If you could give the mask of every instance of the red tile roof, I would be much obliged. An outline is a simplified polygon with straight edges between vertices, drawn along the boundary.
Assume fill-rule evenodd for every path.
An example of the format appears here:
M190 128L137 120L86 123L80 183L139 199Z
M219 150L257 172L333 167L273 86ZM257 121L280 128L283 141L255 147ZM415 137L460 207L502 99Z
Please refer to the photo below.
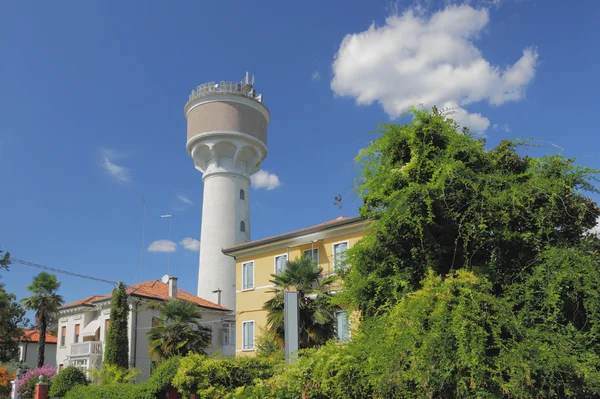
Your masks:
M168 285L158 280L152 280L129 286L126 290L127 294L151 299L164 300L172 300L168 293ZM205 308L225 311L229 311L229 309L189 293L178 288L177 293L177 298L191 302ZM61 309L71 308L77 306L93 306L94 303L109 300L112 296L112 294L104 296L92 296L63 306Z
M248 242L238 244L234 246L223 249L223 253L228 253L236 250L244 247L244 249L281 240L300 236L329 228L335 227L339 225L343 225L365 221L360 216L350 217L342 217L344 216L315 225L301 229L281 234L260 239Z
M39 342L40 336L39 330L24 330L24 333L20 339L21 342L28 342L35 343ZM52 334L48 332L47 331L45 341L46 343L55 344L57 343L57 337Z

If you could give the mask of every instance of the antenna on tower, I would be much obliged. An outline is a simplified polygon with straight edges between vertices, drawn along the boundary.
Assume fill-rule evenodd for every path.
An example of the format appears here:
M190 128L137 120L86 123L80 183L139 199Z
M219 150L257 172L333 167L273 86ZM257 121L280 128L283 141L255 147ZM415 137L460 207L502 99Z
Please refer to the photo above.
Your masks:
M145 252L144 243L145 223L146 211L147 211L146 206L145 207L146 202L143 198L141 201L142 207L141 209L143 213L142 228L141 252L141 281L143 281L144 260Z

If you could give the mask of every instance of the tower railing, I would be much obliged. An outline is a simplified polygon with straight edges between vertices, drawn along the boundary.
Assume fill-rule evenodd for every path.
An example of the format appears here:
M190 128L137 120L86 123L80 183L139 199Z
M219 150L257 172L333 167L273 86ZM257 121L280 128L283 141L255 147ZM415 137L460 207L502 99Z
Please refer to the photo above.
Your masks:
M257 95L253 85L245 80L241 82L225 81L220 81L220 83L212 82L207 82L196 87L189 96L189 100L204 96L210 95L216 93L222 93L240 95L252 98L262 103L263 98L261 94Z

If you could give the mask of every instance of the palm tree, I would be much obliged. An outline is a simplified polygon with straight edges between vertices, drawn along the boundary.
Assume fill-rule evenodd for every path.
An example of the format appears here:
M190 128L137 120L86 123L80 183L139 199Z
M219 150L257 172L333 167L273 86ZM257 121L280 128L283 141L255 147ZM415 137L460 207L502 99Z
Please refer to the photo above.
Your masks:
M202 316L198 306L188 301L178 299L164 302L160 309L160 318L157 319L158 325L150 330L147 334L149 341L149 353L161 360L167 359L174 356L182 356L188 354L189 352L201 354L205 354L205 349L210 345L212 337L212 332L211 328L201 325L200 320Z
M40 334L38 352L38 367L42 367L45 362L45 349L46 333L50 325L56 321L56 316L59 308L63 302L63 298L57 292L61 284L57 279L55 275L45 272L41 272L33 278L32 284L26 288L34 295L22 300L23 304L26 309L35 311L35 316L36 324Z
M284 272L273 274L271 282L276 286L271 292L275 295L262 306L268 312L267 319L268 329L273 332L279 344L283 347L284 339L284 291L298 291L299 313L299 342L300 348L305 348L323 344L335 335L335 313L336 307L332 305L330 287L337 277L333 276L321 279L322 270L315 261L309 258L302 258L287 262Z

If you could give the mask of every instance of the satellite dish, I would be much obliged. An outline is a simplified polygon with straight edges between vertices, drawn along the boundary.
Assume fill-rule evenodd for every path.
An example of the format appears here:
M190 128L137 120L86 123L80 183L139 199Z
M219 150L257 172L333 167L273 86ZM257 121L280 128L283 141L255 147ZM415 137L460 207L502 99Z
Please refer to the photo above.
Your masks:
M166 274L162 276L161 281L166 284L169 282L169 276L170 275Z

